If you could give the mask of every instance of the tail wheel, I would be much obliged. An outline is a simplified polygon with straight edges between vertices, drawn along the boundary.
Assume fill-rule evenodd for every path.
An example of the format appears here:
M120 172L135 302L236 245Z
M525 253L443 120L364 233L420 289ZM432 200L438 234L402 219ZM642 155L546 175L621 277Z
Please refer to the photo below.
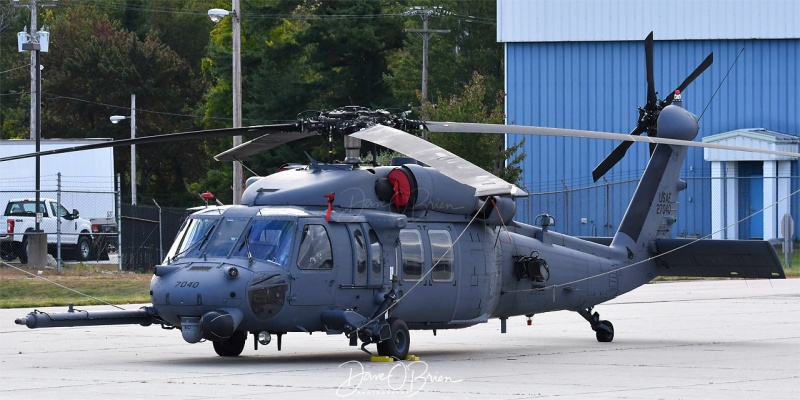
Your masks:
M239 356L242 352L246 341L247 335L244 331L235 331L228 340L212 341L215 352L220 356L227 357L234 357Z
M409 331L405 322L397 318L392 317L387 320L389 324L391 333L390 338L377 344L378 354L382 356L388 356L400 360L406 359L408 355L410 347L410 338Z
M596 329L596 337L599 342L611 342L614 337L614 329L612 323L608 321L604 320L600 321Z

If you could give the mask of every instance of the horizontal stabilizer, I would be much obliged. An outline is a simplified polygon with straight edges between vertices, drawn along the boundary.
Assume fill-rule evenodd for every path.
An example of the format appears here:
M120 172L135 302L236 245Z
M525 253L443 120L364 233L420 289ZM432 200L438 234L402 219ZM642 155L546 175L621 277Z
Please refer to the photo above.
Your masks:
M785 275L777 253L772 245L768 241L752 240L705 240L683 239L661 239L655 241L657 250L656 259L659 269L659 276L716 277L728 277L758 279L785 279Z

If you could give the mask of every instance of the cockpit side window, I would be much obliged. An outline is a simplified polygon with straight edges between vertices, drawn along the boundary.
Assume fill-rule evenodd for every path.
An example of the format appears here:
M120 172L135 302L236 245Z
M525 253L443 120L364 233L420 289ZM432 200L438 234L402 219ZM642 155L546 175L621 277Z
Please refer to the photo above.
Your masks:
M303 228L297 261L298 268L303 269L332 269L332 250L330 238L326 229L323 225L313 224L308 224Z

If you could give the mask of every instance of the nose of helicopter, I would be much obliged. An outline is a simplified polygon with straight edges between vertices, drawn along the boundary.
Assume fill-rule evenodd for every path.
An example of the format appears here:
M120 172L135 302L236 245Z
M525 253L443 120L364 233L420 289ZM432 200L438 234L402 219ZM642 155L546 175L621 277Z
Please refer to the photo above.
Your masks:
M235 330L254 329L260 322L271 318L278 314L283 307L288 286L284 273L279 270L253 271L245 267L224 263L188 263L184 265L157 266L151 283L151 299L159 317L173 325L181 328L184 339L188 342L195 343L204 338L208 340L222 340L231 336Z

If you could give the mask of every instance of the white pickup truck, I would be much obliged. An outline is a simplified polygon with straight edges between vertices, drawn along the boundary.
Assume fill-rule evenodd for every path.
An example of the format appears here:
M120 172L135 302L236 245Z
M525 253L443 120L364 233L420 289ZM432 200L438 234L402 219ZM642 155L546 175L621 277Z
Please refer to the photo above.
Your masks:
M79 217L78 211L74 209L71 213L53 199L41 198L37 210L41 214L40 229L47 234L48 252L52 254L56 253L59 236L62 249L62 258L70 258L79 261L88 260L92 255L92 225L90 221ZM9 200L4 213L5 224L0 224L0 257L7 261L18 257L21 263L27 263L28 259L27 245L28 241L28 234L35 229L37 209L35 199L22 198Z

